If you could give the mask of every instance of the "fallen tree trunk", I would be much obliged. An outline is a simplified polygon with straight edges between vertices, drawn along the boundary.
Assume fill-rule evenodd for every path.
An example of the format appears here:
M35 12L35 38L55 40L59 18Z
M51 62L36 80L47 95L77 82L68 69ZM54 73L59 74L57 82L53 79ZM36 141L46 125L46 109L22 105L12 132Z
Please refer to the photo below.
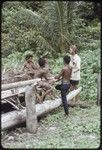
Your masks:
M38 82L39 81L41 81L41 78L35 78L37 79L28 80L17 82L6 84L2 84L1 89L3 91L11 89L20 87L30 85L34 83L34 84ZM53 79L55 77L49 77L49 79ZM44 80L44 79L43 78L43 80Z
M30 85L37 82L41 80L40 78L36 78L38 79L29 80L18 82L11 83L7 84L2 84L2 88L1 86L2 91L11 89L24 86Z
M24 109L19 111L14 111L7 113L3 114L2 116L1 114L1 129L4 130L14 126L21 123L25 122L26 118L26 110ZM36 112L37 116L39 116L51 111L52 110L58 107L62 104L61 98L56 98L58 99L45 101L41 104L36 104ZM82 88L81 87L79 88L78 89L71 92L67 95L67 102L68 102L79 93L80 93L80 92Z
M25 93L26 87L24 87L16 89L19 90L13 93L12 92L11 90L3 91L1 93L1 98L2 100L5 99L13 97L23 93Z

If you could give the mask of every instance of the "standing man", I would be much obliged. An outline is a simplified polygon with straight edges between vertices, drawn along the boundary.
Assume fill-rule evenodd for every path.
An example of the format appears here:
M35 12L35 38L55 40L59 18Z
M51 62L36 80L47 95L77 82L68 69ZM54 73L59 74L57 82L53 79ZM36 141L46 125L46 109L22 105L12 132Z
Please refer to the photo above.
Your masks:
M72 69L72 74L70 80L71 88L70 89L71 91L77 89L77 85L79 84L80 78L80 71L81 63L81 59L78 54L77 55L78 50L76 46L77 45L72 45L71 44L70 49L69 51L71 55L70 58L71 56L70 66ZM75 102L78 101L78 97L80 96L77 96L75 100Z
M63 60L64 64L64 65L59 74L60 75L55 76L55 79L61 80L61 84L55 86L57 87L55 87L56 89L61 91L61 95L63 107L64 107L65 115L68 115L69 113L68 105L67 101L67 97L66 96L69 91L70 85L70 79L72 71L69 65L70 61L70 56L66 56L68 55L64 56Z

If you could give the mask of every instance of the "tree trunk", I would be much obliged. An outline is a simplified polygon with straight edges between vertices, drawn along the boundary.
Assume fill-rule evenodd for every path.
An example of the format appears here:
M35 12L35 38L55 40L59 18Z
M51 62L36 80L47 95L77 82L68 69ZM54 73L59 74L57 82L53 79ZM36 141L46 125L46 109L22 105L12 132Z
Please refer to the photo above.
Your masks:
M35 96L35 86L31 86L27 88L25 94L26 109L26 126L28 131L32 133L36 133L37 131L38 126L37 121L36 109L35 102L36 97Z
M14 111L7 113L6 113L2 115L1 116L1 128L2 130L7 129L21 123L25 122L26 118L26 110L24 109L20 111ZM61 98L56 98L58 99L45 101L41 104L36 104L36 112L37 116L39 116L51 111L52 110L58 107L62 104ZM67 102L69 101L79 93L80 93L81 89L81 87L79 88L78 89L71 92L67 95Z
M20 87L27 86L33 84L35 84L39 81L41 81L41 78L37 78L35 79L29 80L17 82L6 84L2 84L2 88L1 86L2 91L13 89ZM49 77L49 79L53 79L53 77ZM43 80L45 80L44 78Z
M63 2L59 1L57 1L58 17L59 21L59 26L60 32L59 30L60 40L59 46L60 48L60 52L63 53L64 51L64 41L63 34L64 36L63 23L64 11L63 10L64 6L63 8Z
M36 83L42 79L38 78L37 79L29 80L17 82L7 84L3 84L1 88L2 90L2 91L11 89L24 86L30 85L34 83L36 84Z
M17 90L16 92L14 88L14 93L12 93L12 90L2 91L1 94L1 98L2 100L5 99L13 97L23 93L25 93L26 87L22 87L20 88L16 88Z

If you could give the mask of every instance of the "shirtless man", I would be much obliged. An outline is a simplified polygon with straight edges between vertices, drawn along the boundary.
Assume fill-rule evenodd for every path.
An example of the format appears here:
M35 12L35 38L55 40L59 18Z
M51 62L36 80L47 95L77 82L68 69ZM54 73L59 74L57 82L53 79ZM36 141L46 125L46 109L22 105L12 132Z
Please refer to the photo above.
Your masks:
M35 78L41 78L41 81L38 82L37 86L40 86L42 89L42 93L41 91L40 95L37 95L38 100L41 104L42 100L43 102L47 94L51 92L52 90L51 85L53 84L53 80L49 79L48 76L48 70L45 66L45 60L42 58L41 58L38 60L39 68L34 77ZM43 77L45 80L46 81L43 81Z
M53 75L51 69L49 65L48 58L47 54L43 56L43 58L45 61L45 68L48 69L47 74L47 76L52 77Z
M63 59L64 61L64 66L59 74L60 75L55 76L55 79L59 79L57 80L61 79L61 84L57 85L56 88L56 89L61 91L62 103L64 107L65 115L68 115L68 107L66 95L70 87L70 79L72 70L71 69L69 65L70 59L70 57L66 55L66 57L65 55Z

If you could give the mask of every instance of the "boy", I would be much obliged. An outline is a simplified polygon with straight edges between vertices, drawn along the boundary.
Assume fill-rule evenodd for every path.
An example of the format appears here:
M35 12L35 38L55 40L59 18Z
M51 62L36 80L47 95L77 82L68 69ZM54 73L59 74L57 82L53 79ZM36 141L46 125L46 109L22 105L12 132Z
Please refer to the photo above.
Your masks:
M72 73L70 81L71 87L70 89L71 91L77 89L77 85L79 84L80 78L80 72L81 60L78 54L77 55L77 51L78 51L76 46L75 45L71 45L70 47L70 51L69 51L71 55L70 67L72 68ZM78 95L75 100L75 103L78 99Z
M25 58L26 60L25 64L24 65L21 70L25 72L25 73L28 77L28 79L33 79L34 77L34 75L37 69L38 69L38 65L36 63L35 65L33 61L32 58L33 60L33 55L29 54L27 54Z
M50 78L51 77L53 76L51 69L49 65L48 58L48 53L46 53L43 57L43 58L45 61L45 68L48 69L47 74Z
M40 96L38 95L37 97L39 102L42 103L40 102L44 101L46 95L52 91L51 85L53 84L53 81L48 79L48 70L45 66L45 60L42 58L41 58L38 60L39 68L34 77L36 78L40 78L43 79L43 78L47 81L43 81L43 80L39 82L38 81L38 86L40 86L41 87L43 92L40 92Z
M64 63L64 66L58 76L55 76L55 79L60 79L61 78L62 83L61 84L56 86L56 89L61 91L61 93L62 103L64 107L65 115L68 115L68 107L66 95L70 87L70 81L71 73L71 69L69 65L70 59L70 57L66 55L66 57L65 55L63 59Z

